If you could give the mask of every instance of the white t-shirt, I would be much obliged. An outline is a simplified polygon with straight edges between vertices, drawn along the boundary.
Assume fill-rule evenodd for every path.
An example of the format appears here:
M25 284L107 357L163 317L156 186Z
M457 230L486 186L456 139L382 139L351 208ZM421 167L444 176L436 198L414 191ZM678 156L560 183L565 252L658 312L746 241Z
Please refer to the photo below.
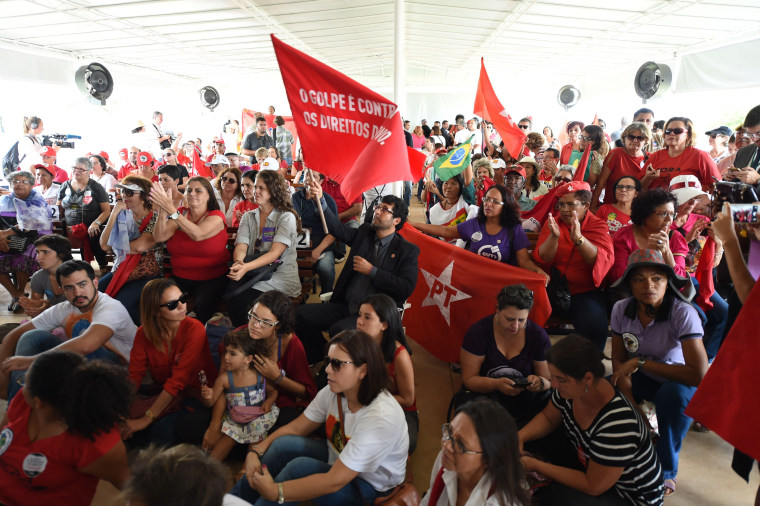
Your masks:
M382 492L388 490L404 482L409 442L405 417L401 407L394 397L384 390L367 406L362 407L355 413L351 413L344 397L342 401L343 413L345 425L344 432L348 442L340 453L334 445L341 440L339 430L340 426L336 394L328 386L320 390L315 398L306 409L304 413L309 420L319 423L325 423L328 436L329 459L327 463L332 464L339 458L346 467L359 473L359 477L366 481L376 490Z
M130 317L125 307L118 301L103 293L97 293L98 299L94 307L90 312L84 313L67 301L51 307L32 320L35 329L50 331L62 326L69 339L77 337L93 325L102 325L111 329L114 333L108 342L110 348L118 353L128 362L137 328Z
M40 152L43 148L38 138L34 136L34 140L28 135L24 135L19 139L18 146L18 156L20 161L19 170L30 170L30 167L36 164L43 163L42 157Z
M115 178L110 174L104 172L100 177L97 177L93 174L91 174L91 179L98 183L105 189L106 193L111 193L115 191L113 186L118 183Z
M473 207L477 217L478 207L467 204L461 194L458 202L448 210L444 210L441 206L440 202L431 207L429 213L430 224L437 225L455 226L468 220ZM465 242L460 239L448 239L440 238L450 243L455 244L462 248Z
M33 189L39 193L45 199L48 204L53 210L53 220L57 220L60 219L59 214L59 209L57 205L58 195L61 185L58 183L52 183L50 187L44 192L42 186L34 186Z

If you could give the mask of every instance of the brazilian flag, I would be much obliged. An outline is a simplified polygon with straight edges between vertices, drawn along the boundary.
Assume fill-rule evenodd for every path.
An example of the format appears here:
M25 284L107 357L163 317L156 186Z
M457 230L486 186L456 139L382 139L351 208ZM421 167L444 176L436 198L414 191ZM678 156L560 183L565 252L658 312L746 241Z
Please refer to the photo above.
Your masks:
M473 135L460 145L443 157L438 158L434 163L434 167L436 175L440 180L445 181L464 171L470 163L472 152L471 142Z

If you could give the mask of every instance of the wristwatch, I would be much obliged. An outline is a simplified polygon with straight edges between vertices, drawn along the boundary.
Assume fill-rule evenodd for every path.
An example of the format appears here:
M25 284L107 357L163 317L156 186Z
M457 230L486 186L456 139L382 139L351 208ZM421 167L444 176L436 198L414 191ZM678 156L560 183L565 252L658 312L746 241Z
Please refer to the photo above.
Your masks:
M280 504L284 504L285 500L282 482L281 482L277 484L278 486L278 496L277 503Z
M581 236L578 240L574 241L574 244L578 247L582 246L586 239L584 238L586 237Z
M157 420L151 409L147 409L144 414L144 415L153 421Z
M175 212L169 215L169 219L173 220L177 220L179 218L180 214L178 211L175 211Z
M638 357L638 361L637 359L638 365L638 369L640 370L645 363L646 361L646 359L642 357Z

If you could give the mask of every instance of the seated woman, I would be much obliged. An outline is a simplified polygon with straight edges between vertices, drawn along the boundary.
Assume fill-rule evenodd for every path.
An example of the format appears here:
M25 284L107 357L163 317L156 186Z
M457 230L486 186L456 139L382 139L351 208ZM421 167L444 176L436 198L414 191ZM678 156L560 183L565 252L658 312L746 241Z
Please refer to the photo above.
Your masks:
M45 164L38 164L33 167L36 176L34 190L38 192L54 210L54 217L57 217L58 213L56 205L61 184L54 181L56 173L55 167Z
M602 351L607 339L607 299L600 287L614 260L612 243L606 223L589 212L591 193L589 183L572 181L557 187L555 195L559 199L556 205L560 221L550 214L541 231L533 255L538 264L553 270L552 275L566 278L571 297L568 311L564 312L553 307L553 314L568 317L577 331L592 341Z
M250 320L247 326L248 334L251 339L265 341L268 352L265 356L255 356L254 364L256 371L268 381L274 384L278 390L277 405L280 409L274 429L285 425L298 418L317 393L317 388L306 358L306 354L303 345L297 336L293 333L295 321L294 310L289 298L281 292L273 290L264 293L257 299L248 315ZM204 436L202 446L210 453L221 438L221 426L225 405L214 406L210 424ZM220 373L227 372L222 362Z
M616 181L614 185L614 190L615 198L614 203L608 204L602 204L596 212L595 215L606 222L610 235L614 235L617 231L626 226L633 224L630 217L631 213L632 202L641 190L641 184L638 179L628 176L623 176Z
M298 233L302 232L299 216L294 212L286 180L276 171L263 170L257 174L254 190L254 198L259 207L243 216L237 233L233 255L233 263L228 276L233 281L228 285L227 294L235 293L228 300L228 309L232 323L235 327L245 324L247 320L246 315L254 300L263 292L269 290L279 290L291 297L297 297L301 292L301 285L298 273L296 246ZM246 288L242 288L249 282L244 277L246 273L267 265L278 259L282 262L269 279L256 282Z
M459 403L483 394L502 404L517 422L518 426L522 426L543 408L548 400L548 392L551 382L545 355L551 344L545 330L528 318L534 300L533 292L521 284L504 287L497 296L496 312L474 323L465 334L460 354L463 387L467 391L462 395L458 394Z
M585 337L571 334L554 345L547 354L553 389L550 404L518 433L521 449L526 446L549 462L525 455L521 459L526 471L536 471L551 479L553 483L539 491L533 502L542 505L585 506L604 506L641 504L662 505L663 489L662 471L644 420L635 405L606 379L602 353ZM559 441L538 440L550 435Z
M546 184L539 180L539 176L540 170L539 165L533 157L525 156L518 163L524 168L526 173L524 187L522 194L527 198L535 200L539 197L548 193L549 189Z
M250 447L245 463L245 476L239 480L231 493L257 505L310 500L319 505L352 505L369 503L388 494L404 480L408 451L408 439L403 412L399 404L386 389L388 378L380 349L372 339L361 331L347 329L332 339L326 356L328 385L322 389L299 418L268 436L263 442ZM308 436L324 425L327 439L314 439Z
M413 453L416 447L419 428L419 421L415 393L413 364L411 358L411 350L407 343L399 311L394 300L384 294L375 294L367 297L360 306L357 321L356 328L372 337L380 347L388 372L391 382L390 392L396 399L404 410L409 436L409 455Z
M66 224L69 238L77 238L71 243L77 248L77 241L82 243L84 260L88 261L87 245L89 245L89 255L93 255L99 266L101 275L105 273L107 264L106 256L99 243L100 228L107 220L111 212L108 196L104 188L89 176L92 170L92 164L88 158L81 157L75 159L72 171L72 178L61 185L58 197L58 205L63 208L64 214L63 218Z
M529 242L523 229L519 208L511 194L504 185L495 185L488 190L476 217L459 224L456 227L409 222L412 226L425 233L449 239L462 239L469 242L469 251L505 263L538 273L548 278L547 274L534 263L527 250Z
M703 332L701 322L694 308L688 303L694 291L689 278L679 276L657 250L641 249L631 253L626 270L614 286L628 286L633 296L615 303L611 315L613 382L633 403L648 400L655 404L659 435L656 446L657 454L662 464L665 481L665 494L670 496L675 490L679 453L682 442L690 427L692 419L683 413L707 369L708 362L702 339Z
M138 176L130 175L114 186L121 191L121 200L117 202L100 237L100 244L104 251L112 250L116 257L113 269L99 280L98 289L119 301L125 306L136 325L140 325L140 298L142 290L150 280L163 276L163 257L164 243L157 243L153 235L160 214L153 210L148 196L153 185L148 179Z
M0 196L0 285L7 289L11 297L11 302L8 307L8 311L15 312L19 306L19 299L26 295L24 291L31 276L39 269L34 244L34 240L41 234L49 234L52 230L52 209L41 195L33 189L35 178L29 171L15 171L9 178L12 193ZM10 274L15 275L12 280Z
M5 504L91 504L99 479L108 481L118 488L122 487L129 475L126 450L118 432L118 424L127 416L132 394L131 386L122 368L97 361L88 362L79 354L68 351L50 351L37 357L27 373L22 395L16 395L10 403L3 424L0 460L0 501Z
M137 446L152 442L168 445L184 442L198 444L207 425L210 414L201 401L199 372L203 371L211 385L215 381L217 370L212 360L204 327L200 322L187 316L186 297L172 279L163 278L150 281L145 285L141 299L140 309L143 325L138 328L130 355L129 376L138 394L122 433L125 440L137 436L131 443ZM142 385L146 373L150 373L152 384Z
M160 211L153 234L154 238L157 242L165 242L171 258L173 277L182 292L192 294L195 300L195 308L196 318L204 324L216 310L227 283L229 253L227 249L227 235L224 215L220 210L210 182L202 177L194 177L189 179L186 185L186 200L189 207L176 209L173 205L171 197L160 184L154 183L150 195L150 200Z
M233 226L234 209L243 199L241 191L241 172L238 168L232 167L227 167L222 170L218 177L212 182L215 190L215 195L221 211L225 214L226 226Z
M621 277L626 268L628 258L633 251L640 249L650 249L659 251L667 264L672 267L679 276L684 276L686 272L685 265L685 258L688 251L688 246L683 235L670 229L677 205L677 199L673 193L661 188L642 191L632 202L631 211L632 225L621 228L614 236L613 240L615 257L613 266L609 274L610 281L615 281Z
M461 174L459 174L443 182L442 193L438 193L440 199L438 203L431 207L429 211L429 218L430 224L454 227L468 219L471 207L475 208L466 203L462 195L462 189L464 184L464 180ZM458 239L444 239L451 243L457 243ZM433 192L437 191L436 187Z
M46 309L59 303L67 300L62 289L57 280L56 275L57 268L64 262L72 259L71 244L68 239L59 235L44 235L35 241L34 245L40 269L32 275L30 282L31 290L31 297L24 296L19 299L19 303L24 309L24 313L31 318L36 317Z
M443 424L442 429L441 449L436 458L431 474L430 487L419 506L504 506L528 506L530 502L522 488L524 473L521 462L516 427L512 417L497 403L489 399L479 398L462 405L450 423Z
M255 179L258 172L250 170L241 174L240 184L242 193L242 200L236 204L233 210L232 226L238 228L243 215L244 214L249 211L255 210L258 206L255 201L254 194Z
M114 191L114 187L117 182L116 178L107 172L108 168L106 159L102 156L98 154L90 154L89 159L92 165L92 171L91 178L103 187L106 193L111 193Z

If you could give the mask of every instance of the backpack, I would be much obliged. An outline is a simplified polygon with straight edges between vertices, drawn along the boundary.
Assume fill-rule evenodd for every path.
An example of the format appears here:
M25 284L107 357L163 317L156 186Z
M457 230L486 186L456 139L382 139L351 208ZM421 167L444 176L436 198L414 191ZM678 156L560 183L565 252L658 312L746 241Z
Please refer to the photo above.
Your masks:
M19 141L16 141L4 156L2 162L2 167L4 175L7 177L11 174L9 173L16 171L19 167L26 155L19 159L19 154L18 147Z

